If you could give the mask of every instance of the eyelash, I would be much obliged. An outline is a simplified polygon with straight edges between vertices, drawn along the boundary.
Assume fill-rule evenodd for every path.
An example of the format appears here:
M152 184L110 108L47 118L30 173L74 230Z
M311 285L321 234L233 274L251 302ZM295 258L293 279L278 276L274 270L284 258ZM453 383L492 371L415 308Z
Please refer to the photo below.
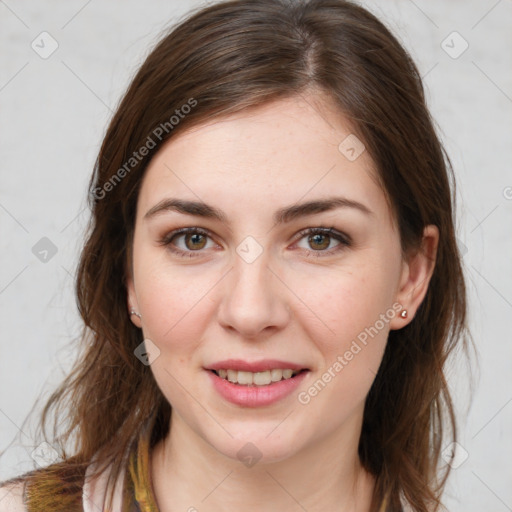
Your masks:
M340 242L337 246L328 250L307 250L308 257L311 253L316 257L329 256L344 249L353 245L349 236L337 231L333 228L319 227L315 228L306 228L298 233L299 237L297 242L306 236L319 234L328 236ZM173 253L181 257L190 258L200 256L201 250L193 251L184 251L172 245L172 240L180 235L193 234L199 234L211 238L210 233L203 229L195 227L188 227L175 230L165 235L159 242L160 245L165 246Z

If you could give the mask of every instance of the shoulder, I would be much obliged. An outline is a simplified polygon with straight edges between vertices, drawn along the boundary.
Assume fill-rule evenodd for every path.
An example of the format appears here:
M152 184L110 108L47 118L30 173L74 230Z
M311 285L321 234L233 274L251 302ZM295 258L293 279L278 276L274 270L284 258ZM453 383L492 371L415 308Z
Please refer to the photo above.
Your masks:
M48 466L31 470L7 481L0 481L0 512L36 512L50 510L54 512L61 511L82 511L82 496L83 474L72 465L68 466L64 463L60 462Z
M44 510L59 511L96 512L105 510L105 500L112 484L110 480L111 466L107 465L105 470L93 476L91 471L96 468L96 464L92 463L88 464L85 471L81 469L77 471L61 463L57 463L49 466L28 472L6 481L0 481L0 512L28 512ZM125 469L124 467L114 485L114 510L121 510Z
M18 478L4 482L0 482L0 512L26 512L27 510L24 501L24 493L26 482L24 479Z

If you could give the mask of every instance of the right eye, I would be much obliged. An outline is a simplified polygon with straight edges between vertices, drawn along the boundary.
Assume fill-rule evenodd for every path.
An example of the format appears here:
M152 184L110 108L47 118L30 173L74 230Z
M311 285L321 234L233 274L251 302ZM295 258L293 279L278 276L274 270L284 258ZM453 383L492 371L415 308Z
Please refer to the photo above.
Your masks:
M200 228L192 227L176 229L175 230L165 235L164 237L159 243L168 247L169 250L175 254L184 257L193 257L198 256L202 249L207 248L208 239L210 238L209 232ZM177 240L182 240L182 247L178 246Z

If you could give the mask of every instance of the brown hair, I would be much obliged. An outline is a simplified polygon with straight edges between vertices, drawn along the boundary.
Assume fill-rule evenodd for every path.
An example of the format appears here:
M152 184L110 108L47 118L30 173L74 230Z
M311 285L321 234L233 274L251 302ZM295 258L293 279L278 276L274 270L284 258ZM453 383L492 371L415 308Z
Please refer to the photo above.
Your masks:
M147 417L157 415L152 444L167 434L171 408L158 387L148 366L142 365L132 352L142 342L142 333L128 318L125 279L129 266L137 197L146 166L163 143L179 132L201 122L311 90L325 95L349 121L372 157L399 228L403 252L419 249L425 225L434 224L439 228L440 237L435 268L426 296L411 323L399 330L391 331L383 360L366 401L359 451L362 465L377 477L372 509L388 494L390 510L399 510L403 498L417 511L438 510L449 467L440 472L440 453L447 426L453 439L457 436L454 411L443 369L448 356L458 343L467 343L466 291L455 234L455 186L451 164L437 136L427 108L420 76L409 55L383 24L364 8L345 0L240 0L220 2L189 14L158 43L138 71L116 111L105 136L91 181L91 220L76 279L76 293L84 327L82 352L71 372L46 403L40 423L44 432L50 410L55 410L54 441L62 446L63 461L45 469L59 474L68 487L58 496L42 484L34 494L34 509L59 510L79 498L85 468L95 453L103 467L112 462L116 479L126 452ZM64 430L57 436L57 419L62 415L68 420ZM73 455L67 455L63 446L72 439L76 440Z

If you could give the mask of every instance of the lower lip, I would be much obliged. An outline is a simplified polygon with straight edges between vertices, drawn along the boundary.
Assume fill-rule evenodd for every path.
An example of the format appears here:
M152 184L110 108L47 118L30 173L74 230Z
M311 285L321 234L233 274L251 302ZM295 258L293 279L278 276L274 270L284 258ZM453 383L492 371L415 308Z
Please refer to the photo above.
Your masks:
M232 383L227 380L220 377L214 372L210 370L206 370L209 375L215 389L226 400L234 404L247 407L260 407L270 405L290 395L301 383L309 371L303 371L294 377L262 386L249 386L236 384Z

